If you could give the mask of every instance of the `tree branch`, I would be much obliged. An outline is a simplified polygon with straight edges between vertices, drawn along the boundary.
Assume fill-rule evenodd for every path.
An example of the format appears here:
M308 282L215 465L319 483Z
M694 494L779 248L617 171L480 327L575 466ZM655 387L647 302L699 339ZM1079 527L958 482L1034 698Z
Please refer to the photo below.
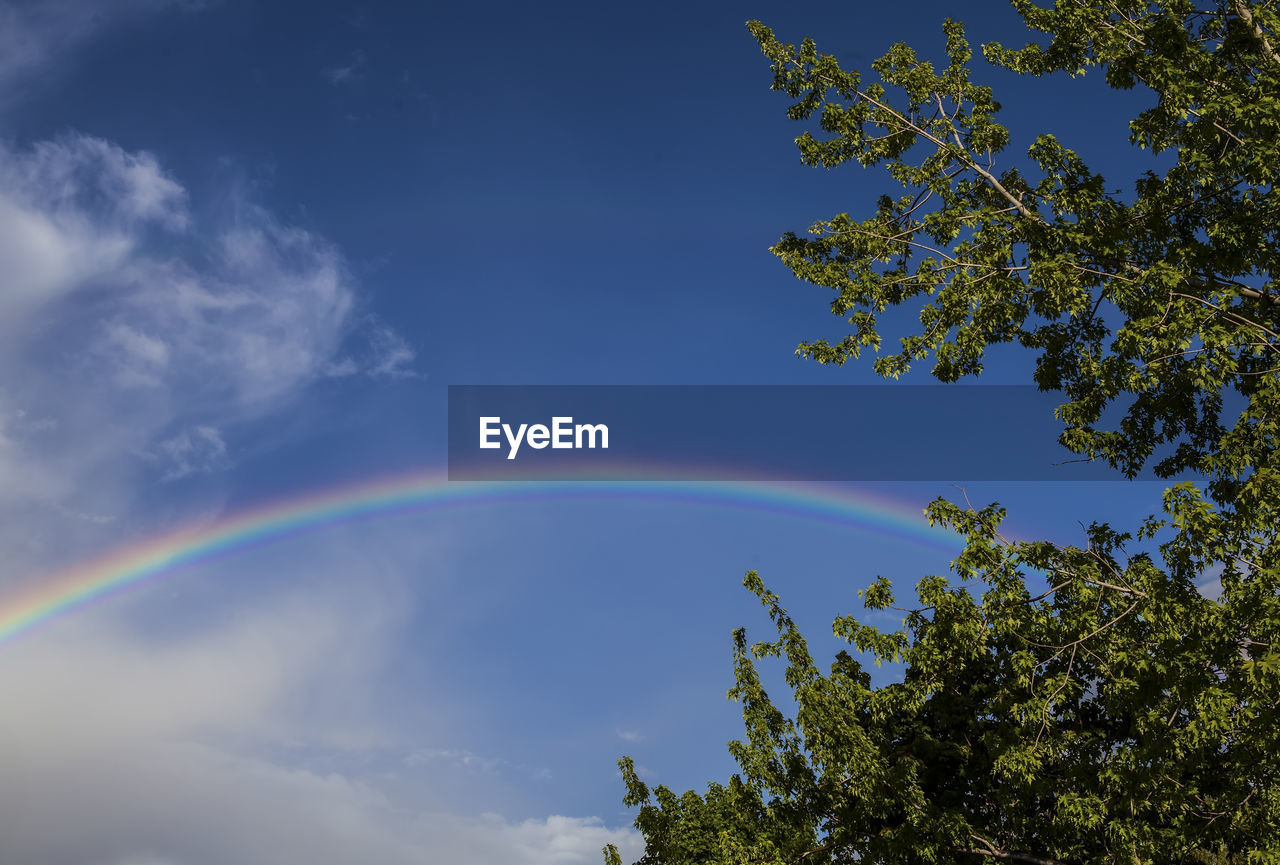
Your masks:
M999 182L992 173L980 166L963 144L958 132L952 123L952 133L958 147L964 156L964 160L972 169L986 180L988 184L1013 205L1022 216L1040 224L1044 224L1044 220L1030 209ZM942 104L940 93L935 93L940 109Z
M1239 18L1250 27L1263 48L1273 61L1280 64L1280 54L1274 49L1262 28L1255 20L1246 0L1233 0L1233 7Z
M991 841L972 833L969 837L984 846L980 848L953 848L960 852L984 856L1006 861L1022 863L1026 865L1068 865L1064 861L1018 851L1012 851L1005 848L997 848Z

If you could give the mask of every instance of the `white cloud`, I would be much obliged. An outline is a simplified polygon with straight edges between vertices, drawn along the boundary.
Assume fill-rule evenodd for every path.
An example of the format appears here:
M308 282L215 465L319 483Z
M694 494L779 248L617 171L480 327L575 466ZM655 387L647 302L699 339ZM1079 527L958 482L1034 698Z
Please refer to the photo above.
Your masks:
M359 355L360 359L347 355L341 357L325 366L321 374L333 378L341 378L363 373L373 378L400 379L418 377L419 373L411 367L418 354L401 335L374 316L367 316L360 330L360 334L367 346Z
M70 136L40 143L22 153L0 148L0 260L5 263L6 279L0 294L0 313L10 325L37 305L53 301L120 268L137 248L142 233L150 224L177 230L186 223L185 195L180 185L164 174L153 157L146 153L130 154L102 140L86 136Z
M172 438L159 443L156 450L169 466L164 476L164 480L175 480L196 473L207 473L223 469L227 464L227 449L220 432L215 428L204 424L187 428Z
M206 260L199 264L140 256L120 270L111 328L128 327L152 345L162 343L170 348L167 383L181 386L188 399L194 396L221 411L255 411L320 375L353 327L356 290L339 253L322 239L299 229L280 226L265 212L255 208L242 222L219 233ZM103 340L101 333L95 348L114 373L132 378L139 359L137 351L120 351L120 339Z
M620 729L616 731L618 736L621 740L634 743L643 741L645 738L642 734L636 731L626 730Z
M369 329L370 356L367 366L370 375L388 377L411 377L415 375L410 366L416 358L416 353L402 336L387 326L375 322Z
M356 752L394 747L400 734L379 718L397 718L396 711L378 710L377 681L402 613L393 596L364 587L358 592L311 588L304 597L259 601L255 609L220 625L192 623L170 637L142 639L105 612L57 623L56 628L31 634L0 652L0 683L8 708L0 716L0 736L23 747L0 750L0 852L6 861L61 865L161 865L253 865L275 863L418 865L441 863L564 865L598 862L604 843L621 843L631 857L640 854L636 833L591 818L560 816L513 821L498 815L466 816L440 807L453 796L448 781L418 797L406 797L376 769L316 770L291 757L292 743L303 742ZM340 719L324 709L326 697L364 710ZM465 758L469 753L417 749L427 760Z
M112 321L104 324L95 347L97 352L113 369L116 382L123 387L144 387L161 385L164 372L168 366L170 357L169 344L161 338L140 331L133 325L120 321Z
M337 378L345 378L356 374L360 371L359 367L353 359L349 357L342 357L329 363L323 368L322 372L326 377Z
M542 821L526 821L516 826L495 823L493 827L496 837L503 846L510 845L517 853L511 861L558 863L583 863L600 861L602 847L608 843L616 843L624 854L624 862L638 859L643 850L634 832L622 833L615 829L608 829L599 819L552 816Z
M242 200L229 221L204 225L192 216L186 189L147 152L128 152L100 137L67 135L23 149L0 147L0 258L6 273L0 295L0 476L12 482L0 488L0 502L41 500L72 512L111 513L110 505L68 501L77 488L104 489L102 473L121 478L156 456L160 476L171 479L231 465L237 425L283 410L316 379L341 375L389 379L413 376L414 350L391 326L362 311L359 292L338 248L313 233L283 224L258 205ZM17 411L40 417L57 436L17 435Z

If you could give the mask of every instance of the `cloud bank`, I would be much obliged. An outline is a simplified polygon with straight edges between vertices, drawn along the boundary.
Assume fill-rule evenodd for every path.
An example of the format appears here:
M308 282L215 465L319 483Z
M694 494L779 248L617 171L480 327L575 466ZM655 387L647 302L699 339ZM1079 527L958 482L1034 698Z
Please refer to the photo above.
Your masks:
M442 863L561 865L598 862L603 844L621 841L631 856L640 855L634 832L607 828L598 819L557 816L513 822L493 814L457 815L442 807L452 792L433 779L431 765L412 756L392 765L362 763L358 754L397 748L396 731L366 714L378 700L371 693L389 649L385 635L398 624L391 604L371 593L327 592L276 600L230 622L184 630L181 636L143 639L108 617L59 622L56 629L0 651L0 681L8 708L0 716L0 779L0 861L44 865L169 863L173 865L266 865L272 863L419 865ZM311 766L304 757L318 746L354 756L343 770ZM325 693L359 703L362 709L341 719L315 708ZM406 797L402 774L421 776L426 788Z

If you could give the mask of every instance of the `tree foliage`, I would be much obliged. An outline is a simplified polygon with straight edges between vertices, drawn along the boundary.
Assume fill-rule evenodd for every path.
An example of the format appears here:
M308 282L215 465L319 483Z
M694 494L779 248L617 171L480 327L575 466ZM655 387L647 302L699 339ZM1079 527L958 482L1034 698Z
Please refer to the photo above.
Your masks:
M1261 0L1058 0L1052 8L1012 0L1036 40L1021 48L985 44L986 62L1021 75L1103 76L1112 89L1146 88L1153 104L1130 122L1129 143L1157 157L1124 194L1048 131L1016 148L991 89L973 82L971 50L960 23L944 23L947 64L939 68L897 43L863 75L818 52L813 40L786 45L760 22L747 25L773 66L773 87L793 99L787 115L812 127L796 140L807 165L878 167L902 188L860 219L843 212L783 238L772 250L801 280L833 290L832 312L852 325L844 340L803 342L801 356L840 365L870 348L879 374L894 378L922 360L942 382L980 373L988 346L1015 342L1034 353L1036 385L1064 394L1062 444L1129 477L1149 466L1162 477L1193 473L1166 491L1163 512L1126 531L1094 523L1083 546L1008 541L999 534L1004 511L937 500L926 514L967 538L948 575L920 579L899 631L888 633L842 615L833 630L853 648L820 669L792 619L754 571L745 581L774 621L777 639L751 644L742 630L734 634L735 684L729 695L742 703L746 737L730 745L740 773L700 794L647 787L624 758L625 799L647 844L641 863L1119 863L1280 862L1280 450L1280 287L1277 282L1280 150L1280 11ZM881 344L881 317L900 305L917 310L919 323L892 354ZM780 658L795 709L786 713L769 700L756 664ZM904 664L903 681L875 688L859 657ZM890 584L881 577L861 594L868 610L896 608ZM1211 598L1198 587L1216 574L1222 593Z

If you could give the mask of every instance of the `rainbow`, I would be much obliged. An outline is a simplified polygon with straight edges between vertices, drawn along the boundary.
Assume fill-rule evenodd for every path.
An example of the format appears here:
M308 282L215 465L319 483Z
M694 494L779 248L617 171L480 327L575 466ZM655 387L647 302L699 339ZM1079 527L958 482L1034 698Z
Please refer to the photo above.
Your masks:
M961 540L949 531L928 526L920 512L888 499L837 485L728 481L578 481L452 482L439 472L398 476L322 490L246 508L210 523L186 528L119 547L99 557L35 579L10 598L0 597L0 644L52 619L152 579L173 573L180 567L320 528L382 515L444 508L454 505L562 498L646 500L703 503L787 513L819 519L949 549L958 548Z

